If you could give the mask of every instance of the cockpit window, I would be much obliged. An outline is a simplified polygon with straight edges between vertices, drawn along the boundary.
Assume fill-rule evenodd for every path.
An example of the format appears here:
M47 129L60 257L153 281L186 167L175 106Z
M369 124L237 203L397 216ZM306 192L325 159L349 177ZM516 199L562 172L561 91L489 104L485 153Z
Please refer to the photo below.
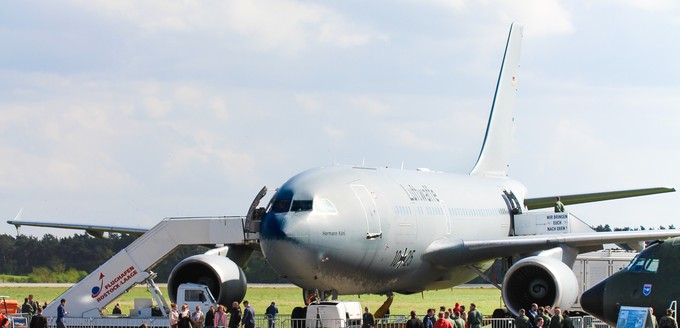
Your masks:
M659 259L652 258L646 257L636 257L629 265L627 269L630 272L652 273L656 273L658 269L659 265Z
M293 194L290 190L286 190L282 189L277 192L272 199L269 211L276 213L288 212L290 210L293 196Z
M290 208L291 204L291 200L289 199L278 199L273 202L272 210L271 211L275 213L288 212Z
M335 206L330 200L326 199L317 199L314 204L314 211L332 214L337 213L337 210Z
M313 201L311 200L293 200L292 203L291 211L297 212L300 211L311 211L313 207Z

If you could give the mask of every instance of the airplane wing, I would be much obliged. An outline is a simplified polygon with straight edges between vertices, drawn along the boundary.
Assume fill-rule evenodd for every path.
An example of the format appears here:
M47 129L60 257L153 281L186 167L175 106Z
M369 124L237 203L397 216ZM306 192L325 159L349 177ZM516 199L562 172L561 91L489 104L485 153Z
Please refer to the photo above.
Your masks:
M524 254L564 246L582 250L591 250L595 247L611 243L628 243L659 239L664 239L669 237L680 236L680 230L659 230L655 231L629 231L581 233L525 236L509 237L501 239L468 241L464 240L451 241L446 239L441 239L434 242L424 251L422 258L438 267L447 268L479 262L485 260Z
M58 223L50 222L25 221L14 219L16 220L8 220L7 223L14 225L18 229L22 226L31 226L40 227L59 228L66 229L83 230L94 237L103 238L105 232L112 233L122 233L140 236L145 233L149 229L139 228L106 226L83 224Z
M633 197L670 192L674 192L675 188L665 187L658 187L656 188L651 188L628 190L614 191L594 193L568 195L562 196L560 195L561 202L565 205L569 205L600 201ZM524 200L524 204L529 210L554 207L555 201L556 196L533 198L528 198Z

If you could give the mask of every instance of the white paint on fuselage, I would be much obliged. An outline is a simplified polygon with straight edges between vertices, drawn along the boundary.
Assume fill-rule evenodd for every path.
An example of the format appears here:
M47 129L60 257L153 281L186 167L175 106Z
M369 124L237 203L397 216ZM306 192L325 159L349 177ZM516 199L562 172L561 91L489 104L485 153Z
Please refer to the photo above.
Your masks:
M297 285L306 289L335 290L341 294L400 292L415 292L427 289L445 288L466 282L475 277L476 273L464 267L448 270L435 268L420 259L423 252L434 240L446 239L453 243L457 241L493 239L508 236L510 226L510 216L503 196L503 190L512 191L522 203L526 193L525 187L511 179L401 170L342 167L330 167L306 171L290 179L280 188L292 190L296 197L313 197L315 204L322 201L331 202L337 211L331 212L318 210L275 214L283 221L282 228L286 238L269 238L265 232L261 241L263 252L274 269ZM478 266L484 270L494 259L479 259ZM359 197L356 190L366 192Z

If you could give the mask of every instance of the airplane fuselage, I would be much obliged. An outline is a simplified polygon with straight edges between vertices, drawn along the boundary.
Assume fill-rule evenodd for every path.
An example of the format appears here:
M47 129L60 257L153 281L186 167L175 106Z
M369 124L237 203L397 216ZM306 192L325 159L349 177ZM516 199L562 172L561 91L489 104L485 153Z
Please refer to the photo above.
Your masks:
M511 207L506 194L514 195L518 205L522 202L526 193L525 187L512 179L449 174L427 171L413 171L338 166L308 170L293 177L280 188L268 207L261 226L261 246L266 259L279 274L302 288L335 291L340 294L381 293L393 292L410 293L431 289L445 288L466 282L477 276L476 272L465 266L456 266L452 269L437 268L422 260L420 255L437 239L454 241L491 239L508 236L510 232ZM490 266L494 259L480 258L475 265L483 271Z

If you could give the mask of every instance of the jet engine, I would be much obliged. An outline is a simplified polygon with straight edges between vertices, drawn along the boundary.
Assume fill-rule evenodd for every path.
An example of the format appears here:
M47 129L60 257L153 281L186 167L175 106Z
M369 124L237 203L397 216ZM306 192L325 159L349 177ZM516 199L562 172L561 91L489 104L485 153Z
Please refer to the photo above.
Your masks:
M216 299L218 303L223 305L228 306L234 301L242 301L245 296L247 288L247 284L245 275L241 268L227 257L218 255L206 254L202 254L189 257L177 264L173 269L168 280L168 291L171 301L175 302L177 299L177 289L180 284L185 283L194 283L206 285Z
M509 269L505 276L502 288L502 292L506 306L511 312L517 315L520 308L528 310L533 302L541 306L548 305L565 309L570 308L577 300L579 288L577 279L571 268L559 260L550 257L538 256L532 256L520 260Z

